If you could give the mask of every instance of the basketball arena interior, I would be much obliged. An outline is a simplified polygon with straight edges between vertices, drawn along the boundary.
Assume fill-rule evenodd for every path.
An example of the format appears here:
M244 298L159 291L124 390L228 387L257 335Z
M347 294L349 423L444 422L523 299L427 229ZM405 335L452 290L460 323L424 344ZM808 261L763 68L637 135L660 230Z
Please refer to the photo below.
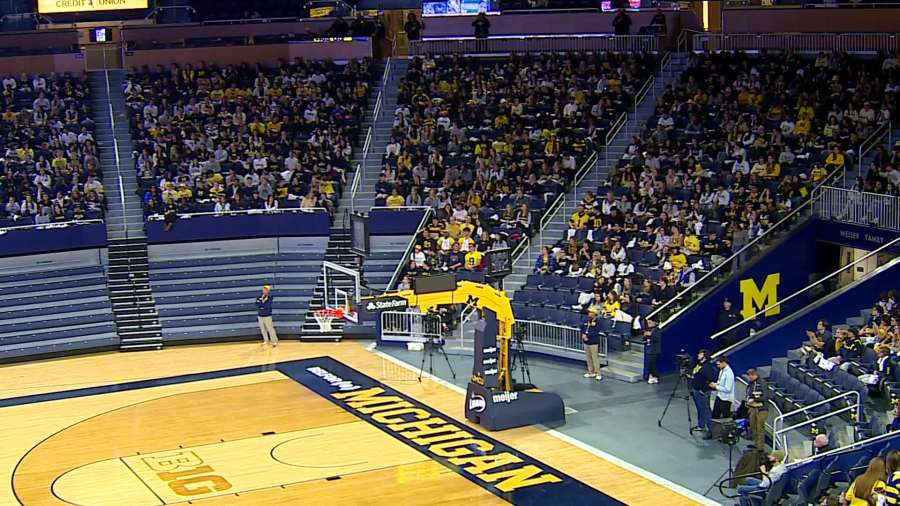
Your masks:
M332 505L896 505L900 497L900 2L867 0L9 0L0 2L0 506Z

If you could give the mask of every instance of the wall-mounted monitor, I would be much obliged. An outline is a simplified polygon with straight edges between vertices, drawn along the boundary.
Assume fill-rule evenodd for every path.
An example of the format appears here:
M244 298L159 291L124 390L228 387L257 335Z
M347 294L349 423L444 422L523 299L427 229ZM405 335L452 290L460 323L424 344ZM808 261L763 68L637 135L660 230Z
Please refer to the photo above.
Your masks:
M418 295L456 290L457 286L456 275L438 275L436 276L423 276L412 278L412 286L414 293Z
M91 28L90 33L90 42L112 42L112 38L110 29L103 27L97 27L95 28Z
M424 0L422 14L424 17L433 16L443 16L476 15L483 11L489 14L500 14L500 4L499 0Z

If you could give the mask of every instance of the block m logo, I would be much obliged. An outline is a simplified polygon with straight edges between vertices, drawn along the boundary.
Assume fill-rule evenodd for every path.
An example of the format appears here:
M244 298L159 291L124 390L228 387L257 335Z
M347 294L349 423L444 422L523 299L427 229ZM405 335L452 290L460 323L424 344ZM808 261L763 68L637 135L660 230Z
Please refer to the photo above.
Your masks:
M778 287L780 283L780 273L774 273L767 276L761 289L760 289L752 278L741 280L739 286L742 297L742 307L741 314L745 320L750 318L759 311L767 307L773 306L765 312L765 316L773 316L780 313L780 306L775 305L778 301Z

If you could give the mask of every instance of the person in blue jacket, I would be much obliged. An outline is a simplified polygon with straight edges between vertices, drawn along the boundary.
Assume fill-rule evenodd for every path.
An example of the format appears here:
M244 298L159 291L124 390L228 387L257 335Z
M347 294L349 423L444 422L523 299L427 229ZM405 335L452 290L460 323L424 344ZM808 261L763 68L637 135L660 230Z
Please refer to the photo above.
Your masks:
M278 345L278 339L272 317L272 306L274 297L271 292L271 287L268 285L264 285L260 296L256 300L258 315L258 321L264 344L271 344L273 347Z

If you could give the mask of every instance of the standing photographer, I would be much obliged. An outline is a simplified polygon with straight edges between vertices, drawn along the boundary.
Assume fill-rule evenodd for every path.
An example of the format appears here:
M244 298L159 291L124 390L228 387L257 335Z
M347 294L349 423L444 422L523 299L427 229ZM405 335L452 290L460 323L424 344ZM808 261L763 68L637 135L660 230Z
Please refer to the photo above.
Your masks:
M765 381L759 376L758 372L754 367L747 370L747 376L750 381L748 385L745 403L749 416L751 435L757 450L765 450L765 423L768 417L768 404L767 387Z
M693 398L697 411L698 417L697 426L692 430L703 430L707 431L707 437L711 438L711 430L710 387L710 383L717 380L718 374L709 359L710 355L708 350L703 349L698 352L697 358L697 362L694 367L691 376L691 397Z
M733 371L730 367L726 356L722 355L715 359L715 365L719 369L717 380L709 385L711 389L716 390L716 397L713 409L713 418L717 419L728 418L732 418L732 405L735 399L735 379Z

